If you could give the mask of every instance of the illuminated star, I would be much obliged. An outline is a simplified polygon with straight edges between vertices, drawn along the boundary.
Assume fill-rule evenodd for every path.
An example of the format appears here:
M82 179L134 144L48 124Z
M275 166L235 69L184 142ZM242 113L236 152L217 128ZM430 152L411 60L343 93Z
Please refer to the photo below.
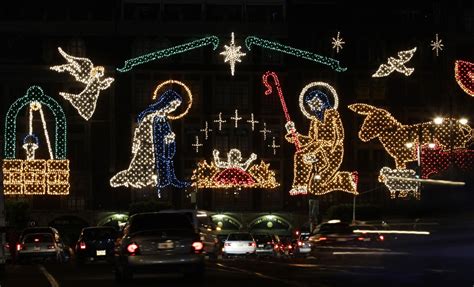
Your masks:
M432 46L432 50L435 50L436 52L436 56L438 56L440 49L442 52L444 45L443 43L442 45L442 39L438 39L438 34L436 34L435 37L436 39L431 41L430 47L431 46Z
M241 62L241 57L246 55L246 53L244 53L240 52L241 46L235 46L234 41L234 34L232 31L231 36L231 42L229 46L225 45L224 44L225 51L221 52L220 55L224 55L225 57L224 62L229 62L230 64L231 73L232 77L234 75L235 65L236 62Z
M340 33L339 30L335 39L333 36L332 41L332 48L337 50L335 51L338 53L339 53L339 49L343 50L343 46L342 45L346 43L342 40L344 39L340 37Z

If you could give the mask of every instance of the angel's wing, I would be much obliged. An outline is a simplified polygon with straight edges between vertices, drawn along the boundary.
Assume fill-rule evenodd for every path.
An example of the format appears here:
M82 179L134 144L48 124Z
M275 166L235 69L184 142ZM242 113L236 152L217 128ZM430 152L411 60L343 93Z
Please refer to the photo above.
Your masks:
M398 52L398 55L402 61L406 62L410 60L413 56L417 48L415 47L412 49Z
M373 77L384 77L388 75L392 72L393 72L395 68L391 65L381 64L378 69L372 76Z
M68 54L61 49L61 47L58 47L58 50L63 57L67 60L68 64L59 65L50 67L50 69L54 70L58 72L62 72L66 71L70 73L78 81L87 84L90 78L91 71L94 66L92 62L87 58L75 57Z

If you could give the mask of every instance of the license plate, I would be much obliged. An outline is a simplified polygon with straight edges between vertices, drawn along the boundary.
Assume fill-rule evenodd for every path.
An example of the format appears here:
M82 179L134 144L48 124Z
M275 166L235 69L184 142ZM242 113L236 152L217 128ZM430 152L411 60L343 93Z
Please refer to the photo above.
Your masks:
M96 256L105 256L106 254L106 250L97 250L96 252Z
M172 242L165 242L163 243L158 243L158 249L173 249L174 247L174 243Z
M264 247L264 245L263 244L259 244L258 247Z
M40 251L40 247L39 246L35 246L34 249L34 251Z
M337 238L336 241L341 241L339 242L343 241L347 241L347 239L345 238Z

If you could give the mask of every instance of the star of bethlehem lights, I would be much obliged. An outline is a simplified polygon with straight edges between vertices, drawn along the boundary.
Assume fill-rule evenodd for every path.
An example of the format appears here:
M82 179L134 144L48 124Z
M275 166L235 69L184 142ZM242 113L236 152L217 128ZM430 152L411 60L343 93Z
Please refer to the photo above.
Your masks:
M245 56L247 54L240 51L241 47L242 46L235 46L234 39L234 32L232 32L231 35L231 40L230 45L224 45L224 51L219 54L225 56L224 63L229 62L230 65L231 75L234 76L235 67L235 63L237 62L241 62L241 57Z
M77 81L86 85L84 89L78 94L72 94L64 92L60 92L60 95L71 103L78 112L85 120L89 120L92 116L95 110L98 98L101 91L109 88L114 79L110 77L103 79L104 73L104 67L100 66L95 67L90 59L71 56L58 47L60 53L68 63L66 64L50 67L50 69L59 72L69 72Z
M251 164L257 158L256 154L252 153L249 158L244 161L241 154L240 150L236 149L231 149L227 154L227 161L220 158L218 149L213 151L213 160L209 163L202 161L198 163L198 167L193 172L192 180L195 187L200 188L274 188L280 185L275 181L275 172L269 169L269 164L265 164L262 160L259 164Z
M158 198L162 189L170 185L180 188L184 188L188 186L187 182L178 180L175 174L173 161L176 150L175 134L172 132L169 120L179 119L187 114L192 104L192 95L190 89L183 83L175 80L163 81L155 90L152 98L157 101L144 110L138 117L138 125L134 133L132 148L132 153L133 157L128 168L114 175L110 180L110 185L113 187L125 186L126 187L143 188L149 186L156 187L158 192ZM169 89L157 96L162 87L171 85L180 85L185 91L188 100L186 104L182 96L173 90ZM184 104L185 108L179 109Z
M332 49L336 49L336 53L339 53L339 49L343 50L343 44L345 44L346 43L342 40L344 39L340 37L340 33L338 30L337 35L335 39L333 36L331 44L333 45L332 48Z
M444 44L442 44L442 39L439 39L438 37L438 33L436 33L435 38L435 40L432 40L430 45L436 53L437 58L439 54L439 51L442 51L444 46Z
M376 72L371 77L385 77L389 75L394 71L404 74L406 76L410 76L413 72L415 68L409 68L404 65L413 57L413 56L417 48L409 49L411 50L402 51L398 52L398 59L392 57L388 57L387 64L381 64Z
M66 157L66 119L63 111L60 105L53 99L45 95L42 89L37 86L33 86L28 89L26 95L15 101L10 107L7 113L5 121L5 158L3 161L3 186L5 195L65 195L69 194L69 161ZM29 106L29 113L28 134L24 137L22 146L25 150L26 156L26 160L18 158L15 151L16 141L16 118L20 110L25 106ZM36 151L40 146L39 140L33 130L33 118L35 111L40 114L44 135L50 158L48 159L37 159L35 155ZM51 144L44 114L42 109L43 105L47 107L51 110L55 120L55 125L54 150Z
M309 131L307 135L300 134L297 130L293 122L289 122L285 125L287 132L285 139L291 143L295 144L295 135L300 144L300 149L295 152L294 157L294 174L292 188L289 195L308 194L322 195L335 191L342 191L357 195L357 183L358 179L357 172L339 171L343 159L344 151L344 130L340 116L337 110L338 98L337 94L332 86L323 82L314 82L305 86L302 90L299 97L301 112L311 121ZM314 106L315 99L319 99L324 105L318 106ZM328 99L327 91L333 96L332 103Z

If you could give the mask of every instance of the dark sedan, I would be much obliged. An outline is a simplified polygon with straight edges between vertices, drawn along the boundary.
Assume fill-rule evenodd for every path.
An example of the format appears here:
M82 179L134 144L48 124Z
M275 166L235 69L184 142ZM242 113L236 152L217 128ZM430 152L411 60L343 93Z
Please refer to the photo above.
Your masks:
M112 261L114 255L114 251L115 241L117 237L117 230L113 227L102 226L98 227L91 227L83 228L80 235L75 247L76 261L79 265L89 261L103 260L107 260Z

